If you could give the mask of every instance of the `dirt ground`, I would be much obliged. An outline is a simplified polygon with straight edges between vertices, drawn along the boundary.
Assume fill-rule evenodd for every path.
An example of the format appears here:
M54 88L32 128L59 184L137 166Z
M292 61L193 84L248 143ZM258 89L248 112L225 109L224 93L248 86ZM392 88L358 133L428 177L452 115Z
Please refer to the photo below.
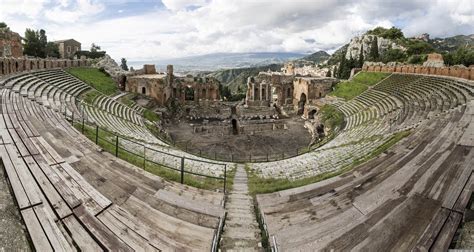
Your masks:
M243 161L251 159L265 161L268 153L269 159L277 159L283 156L287 157L296 155L298 150L299 154L309 144L311 137L308 131L304 127L304 123L302 119L288 119L280 120L286 123L288 129L259 132L252 135L248 134L233 135L229 134L225 135L193 133L190 122L182 122L178 124L168 125L167 128L174 140L181 146L189 152L194 153L199 153L212 158L216 155L218 159L234 160L237 161L241 160Z
M31 251L24 226L23 226L18 208L15 203L12 197L12 193L6 180L4 167L0 166L0 251Z

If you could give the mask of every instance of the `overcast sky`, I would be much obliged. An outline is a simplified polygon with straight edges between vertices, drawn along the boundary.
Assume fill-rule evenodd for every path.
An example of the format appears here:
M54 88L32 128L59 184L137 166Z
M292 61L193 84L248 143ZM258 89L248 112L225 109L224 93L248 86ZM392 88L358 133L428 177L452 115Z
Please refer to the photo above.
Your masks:
M83 49L89 49L92 42L99 45L115 59L126 57L129 61L173 58L219 52L314 52L320 50L332 51L350 40L350 38L376 26L399 26L408 37L426 32L433 37L441 37L474 33L474 0L366 0L362 1L340 0L163 0L128 1L124 0L0 0L0 21L4 21L15 31L23 35L26 28L45 29L49 40L73 38L81 42Z

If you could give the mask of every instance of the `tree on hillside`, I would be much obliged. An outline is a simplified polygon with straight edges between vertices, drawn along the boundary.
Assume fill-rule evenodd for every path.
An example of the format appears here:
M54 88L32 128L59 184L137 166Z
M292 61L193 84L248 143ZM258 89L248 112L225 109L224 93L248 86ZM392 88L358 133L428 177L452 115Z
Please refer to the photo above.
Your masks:
M97 45L94 43L92 43L90 50L92 52L97 52L101 50L101 47Z
M8 29L8 27L6 23L4 22L0 22L0 29Z
M384 53L380 58L383 63L394 62L404 62L407 58L406 54L402 51L399 49L395 49L389 48L388 50L384 52Z
M397 39L404 38L404 35L400 28L393 27L389 28L389 29L381 27L376 27L375 29L371 30L370 30L365 34L375 35L383 38L390 39Z
M374 61L378 61L379 57L378 44L378 40L376 36L375 36L371 43L371 45L369 55L369 60Z
M123 70L128 71L129 69L127 65L127 60L124 58L122 58L121 61L121 65L120 65Z
M357 64L357 66L355 67L359 68L363 68L362 67L364 63L364 57L363 44L361 44L361 47L359 53L359 58Z
M327 74L326 72L326 77L332 77L332 75L331 70L328 70Z

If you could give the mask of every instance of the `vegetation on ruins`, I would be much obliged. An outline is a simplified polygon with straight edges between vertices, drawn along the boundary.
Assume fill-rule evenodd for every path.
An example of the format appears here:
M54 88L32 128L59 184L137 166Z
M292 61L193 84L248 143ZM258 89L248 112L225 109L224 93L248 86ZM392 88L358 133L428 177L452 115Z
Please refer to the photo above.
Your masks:
M77 51L75 55L80 58L82 56L84 56L91 59L97 59L105 56L106 55L106 51L102 51L100 46L99 46L94 43L92 43L90 50L91 51Z
M366 35L376 35L376 36L388 39L393 39L391 40L404 38L404 35L400 28L393 27L389 28L389 29L381 27L377 27L372 30L367 31Z
M24 54L30 56L42 58L51 57L59 58L59 50L58 45L52 42L47 41L46 31L42 29L36 31L31 29L27 28L25 32L24 41L23 48L24 46Z
M102 72L98 69L94 68L87 68L82 67L78 68L72 68L66 69L66 71L88 84L100 92L106 95L113 95L117 93L118 89L116 84L113 79Z
M460 48L453 52L449 52L444 54L443 57L446 65L463 65L467 66L474 65L474 46L473 48L463 47L465 48Z
M343 174L351 170L357 166L371 159L376 157L404 138L410 135L411 131L402 131L392 135L389 139L379 146L364 158L355 160L351 164L336 171L322 173L316 176L295 180L271 178L263 178L247 166L246 169L249 176L249 192L253 195L266 193L270 193L283 190L302 186L315 183L324 180Z
M154 112L148 109L145 109L143 115L143 117L151 122L155 122L160 120L159 116Z
M325 126L330 128L333 132L337 129L341 129L343 125L344 121L344 114L334 106L327 104L320 109L321 118L320 116L322 122Z
M380 73L364 72L360 72L351 79L353 80L338 83L333 91L328 95L336 96L348 100L352 99L360 94L366 90L370 86L375 84L385 78L390 74L386 73Z
M127 60L125 58L121 58L121 64L120 66L123 70L128 71L129 69L127 65Z

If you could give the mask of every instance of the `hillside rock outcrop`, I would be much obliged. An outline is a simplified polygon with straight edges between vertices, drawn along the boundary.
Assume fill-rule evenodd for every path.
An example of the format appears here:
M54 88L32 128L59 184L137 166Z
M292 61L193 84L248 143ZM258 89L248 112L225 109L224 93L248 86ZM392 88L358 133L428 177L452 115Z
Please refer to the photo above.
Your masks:
M111 76L116 79L117 79L121 76L125 76L129 74L129 72L122 69L110 56L106 54L104 57L103 57L96 63L92 66L99 68L102 68Z
M371 45L373 40L377 37L377 43L379 54L383 54L387 50L391 48L394 49L399 49L406 52L406 48L389 39L387 39L373 35L360 35L362 36L357 36L351 39L350 43L348 45L347 51L345 57L350 60L351 54L353 59L358 59L361 47L363 52L364 58L366 58L369 53L371 49Z

